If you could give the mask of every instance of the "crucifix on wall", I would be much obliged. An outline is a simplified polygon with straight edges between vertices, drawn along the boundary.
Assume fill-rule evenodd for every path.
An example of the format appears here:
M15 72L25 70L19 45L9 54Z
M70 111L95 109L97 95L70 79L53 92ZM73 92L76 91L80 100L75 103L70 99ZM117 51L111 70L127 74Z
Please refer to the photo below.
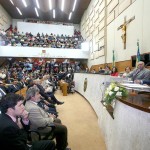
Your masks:
M126 15L124 18L124 23L117 28L117 30L120 30L121 28L122 32L122 36L121 37L124 45L124 49L126 49L126 33L127 25L136 18L134 17L136 16L134 16L127 21L126 20Z

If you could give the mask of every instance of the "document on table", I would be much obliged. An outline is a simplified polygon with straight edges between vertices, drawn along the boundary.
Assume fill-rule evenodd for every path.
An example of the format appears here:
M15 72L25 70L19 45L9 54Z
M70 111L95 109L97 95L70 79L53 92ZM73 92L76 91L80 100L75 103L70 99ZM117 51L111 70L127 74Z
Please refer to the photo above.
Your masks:
M150 89L150 87L145 85L137 84L125 83L120 84L126 87L133 88L140 88L145 89L143 88L147 89Z

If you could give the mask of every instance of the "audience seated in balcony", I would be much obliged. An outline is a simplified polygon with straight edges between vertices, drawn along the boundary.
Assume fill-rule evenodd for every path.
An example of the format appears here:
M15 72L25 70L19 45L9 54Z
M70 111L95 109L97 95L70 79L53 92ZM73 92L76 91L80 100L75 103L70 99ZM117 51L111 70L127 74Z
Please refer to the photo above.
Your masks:
M1 44L1 45L10 46L20 46L27 47L25 46L32 47L41 47L58 48L64 48L75 49L79 49L81 48L81 44L83 41L82 37L80 33L80 32L75 31L74 36L71 37L66 35L56 35L51 33L50 35L46 34L44 36L43 32L42 34L38 33L35 37L30 31L30 33L26 33L24 34L23 32L21 33L17 31L17 28L13 29L15 30L8 30L6 33L1 31L0 34L1 39L2 37Z

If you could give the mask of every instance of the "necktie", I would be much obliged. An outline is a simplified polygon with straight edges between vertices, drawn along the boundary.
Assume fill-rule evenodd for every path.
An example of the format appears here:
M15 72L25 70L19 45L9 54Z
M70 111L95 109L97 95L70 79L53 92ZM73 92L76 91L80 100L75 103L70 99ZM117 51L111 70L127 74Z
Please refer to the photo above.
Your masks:
M5 96L6 94L0 87L0 92L2 96Z
M135 80L138 74L138 73L142 70L138 69L137 70L133 76L133 82Z

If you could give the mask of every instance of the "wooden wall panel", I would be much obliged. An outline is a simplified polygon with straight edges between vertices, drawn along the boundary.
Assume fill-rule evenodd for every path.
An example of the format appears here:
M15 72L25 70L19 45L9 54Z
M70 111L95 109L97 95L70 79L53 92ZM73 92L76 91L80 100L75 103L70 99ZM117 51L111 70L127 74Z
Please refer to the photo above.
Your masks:
M119 3L119 0L112 0L114 1L110 1L112 2L108 5L107 10L107 14L108 16Z
M100 31L99 34L99 39L103 38L104 36L104 29Z
M98 36L99 31L98 28L95 28L94 33L93 31L94 38L97 34Z
M99 47L104 46L104 38L103 38L99 40Z
M125 10L131 3L131 0L124 0L123 2L119 4L119 14Z
M95 0L94 3L94 8L96 8L98 4L98 1L100 0Z
M98 18L99 22L103 21L101 20L104 19L105 13L104 9L99 15L99 20Z
M105 1L104 1L100 4L99 9L99 14L105 7Z
M115 12L114 11L108 16L107 21L107 25L111 23L115 18Z
M128 66L132 68L132 65L131 60L128 60L124 61L116 62L115 64L118 70L118 72L124 72L126 66L127 67ZM100 65L95 65L91 66L90 70L91 70L95 69L98 73L99 67L100 67L104 68L105 64L98 64ZM107 65L111 68L112 68L112 63L108 63Z
M133 3L137 0L132 0L132 4Z
M100 31L104 28L105 24L104 20L102 20L99 25L99 31Z
M107 6L111 1L113 0L107 0Z
M99 13L95 13L94 18L93 16L93 20L95 23L98 19L99 15Z
M119 15L119 5L115 8L114 12L115 10L115 17L116 19Z

